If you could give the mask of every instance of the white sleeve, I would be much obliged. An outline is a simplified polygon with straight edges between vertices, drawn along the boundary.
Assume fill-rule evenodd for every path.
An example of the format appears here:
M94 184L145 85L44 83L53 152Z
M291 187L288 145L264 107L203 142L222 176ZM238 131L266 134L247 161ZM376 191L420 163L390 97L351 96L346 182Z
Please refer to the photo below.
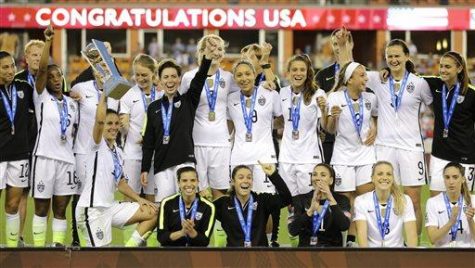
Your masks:
M373 117L377 117L378 115L378 103L377 98L375 94L371 94L371 101L372 105L371 114Z
M365 204L364 202L365 200L361 197L363 196L359 196L355 198L354 205L354 214L353 221L359 221L357 220L367 221L368 218L367 211L365 208Z
M273 115L274 117L278 117L282 115L282 108L280 96L276 91L272 91L273 110Z
M33 91L33 101L35 106L40 104L44 99L49 94L46 88L45 88L41 94L38 94L37 90L35 88Z
M437 213L435 203L435 198L429 198L427 201L426 206L425 225L426 227L433 226L438 227Z
M120 102L119 109L119 114L130 114L131 106L130 95L131 97L131 92L129 89L128 93L130 93L125 95L118 101Z
M374 91L375 91L376 85L379 83L381 83L381 81L379 77L379 72L375 71L367 71L368 80L367 85L367 87Z
M191 81L190 76L190 72L186 72L183 76L182 80L180 84L179 93L182 95L186 93L189 89Z
M422 78L420 78L420 87L421 91L420 92L422 101L425 105L429 106L433 101L433 97L429 86L426 80Z
M336 97L336 92L333 92L328 95L327 103L328 111L328 115L332 115L331 112L331 108L336 105L337 105L335 95Z
M404 195L405 199L405 207L403 215L403 221L405 222L416 221L416 219L412 202L409 196L408 195Z

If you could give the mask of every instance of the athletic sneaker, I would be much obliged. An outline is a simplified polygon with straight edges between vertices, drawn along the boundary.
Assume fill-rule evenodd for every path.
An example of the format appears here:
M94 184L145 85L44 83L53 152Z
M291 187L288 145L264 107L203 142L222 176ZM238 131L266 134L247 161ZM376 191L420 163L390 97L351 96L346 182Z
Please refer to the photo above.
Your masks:
M19 237L17 244L17 247L20 248L21 248L25 247L25 243L23 237Z
M357 248L359 247L357 243L352 241L347 241L346 246L347 247L353 248Z
M280 247L280 244L276 241L272 241L271 243L271 247L276 248Z

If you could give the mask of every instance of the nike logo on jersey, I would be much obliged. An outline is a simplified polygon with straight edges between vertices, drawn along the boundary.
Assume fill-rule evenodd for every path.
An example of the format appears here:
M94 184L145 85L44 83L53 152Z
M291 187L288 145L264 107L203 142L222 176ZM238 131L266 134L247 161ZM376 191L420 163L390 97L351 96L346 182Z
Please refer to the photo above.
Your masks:
M94 96L90 95L86 95L86 98L92 98Z
M178 209L173 209L172 212L174 213L176 213L180 210Z
M341 106L342 108L348 106L346 104L342 104Z
M418 178L419 181L424 180L424 178Z
M375 211L373 210L367 210L368 213L373 213Z
M233 210L235 208L233 207L229 207L228 205L228 210Z
M438 214L441 214L445 212L443 209L442 211L438 211Z
M44 232L33 232L34 235L39 235L43 233Z
M239 105L239 103L233 103L233 106L235 106Z
M435 92L437 93L441 93L442 91L438 89L436 89Z
M28 179L22 179L21 181L22 183L26 181Z
M76 186L71 186L70 189L72 190L76 188Z
M335 77L328 77L327 76L326 81L328 81L334 78Z
M283 102L287 100L287 98L285 98L281 100L283 101Z
M140 100L133 100L133 103L135 103L139 101Z

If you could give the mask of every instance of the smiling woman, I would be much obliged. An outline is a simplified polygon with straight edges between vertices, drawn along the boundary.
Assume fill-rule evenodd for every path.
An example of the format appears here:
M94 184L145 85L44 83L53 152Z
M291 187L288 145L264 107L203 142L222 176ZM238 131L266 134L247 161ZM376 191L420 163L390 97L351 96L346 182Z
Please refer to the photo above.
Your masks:
M267 247L268 243L265 232L267 219L274 208L277 207L281 208L291 204L291 195L285 183L277 172L274 164L263 164L259 162L261 170L274 186L279 194L275 195L270 193L256 193L251 191L253 183L253 173L251 168L245 165L239 165L234 168L232 172L231 187L229 195L221 197L214 201L216 209L216 219L220 221L227 236L227 247ZM277 197L278 202L274 201Z
M185 167L178 169L177 174L179 193L164 199L161 203L158 225L158 239L162 246L199 246L204 247L208 246L215 219L215 206L210 202L198 195L198 180L197 171L192 167Z
M404 247L404 245L411 247L417 246L416 220L414 214L414 210L410 198L401 192L398 185L394 181L394 173L391 163L384 161L379 161L373 166L372 175L372 181L375 187L374 191L359 196L354 200L355 210L355 215L353 220L356 224L358 243L361 247Z

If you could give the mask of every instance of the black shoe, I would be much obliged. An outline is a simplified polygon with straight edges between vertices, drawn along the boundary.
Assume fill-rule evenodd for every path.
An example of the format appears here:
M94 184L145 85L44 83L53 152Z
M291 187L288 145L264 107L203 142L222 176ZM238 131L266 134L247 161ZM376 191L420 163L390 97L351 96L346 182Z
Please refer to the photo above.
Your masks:
M52 244L51 243L51 247L56 248L66 248L66 246L60 243L56 242Z
M17 245L18 248L22 248L26 246L25 245L24 238L20 236L18 240Z
M72 248L76 249L80 248L80 242L78 241L72 241L71 246Z
M271 243L271 247L276 248L280 247L280 244L276 241L272 241Z

